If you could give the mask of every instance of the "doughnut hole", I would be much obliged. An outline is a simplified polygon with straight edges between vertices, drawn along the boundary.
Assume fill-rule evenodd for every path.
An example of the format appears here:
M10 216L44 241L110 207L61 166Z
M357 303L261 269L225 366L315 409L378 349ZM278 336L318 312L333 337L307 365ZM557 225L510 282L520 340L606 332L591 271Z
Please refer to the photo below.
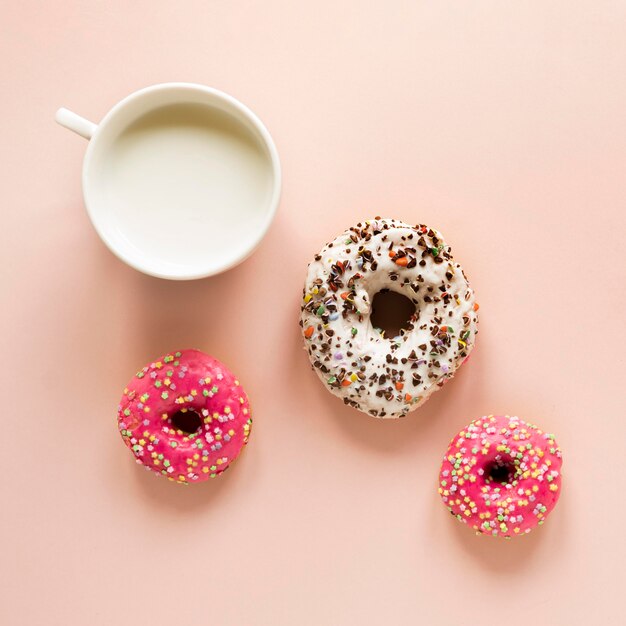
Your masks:
M187 409L186 411L179 410L170 417L173 428L181 431L186 434L194 434L198 432L202 425L202 418L197 412L191 409Z
M486 483L493 483L501 485L506 485L511 484L515 479L517 470L512 460L497 459L486 465L484 472L485 480Z
M399 293L386 289L382 289L373 296L370 320L373 327L381 329L387 337L394 337L398 335L403 331L409 330L414 319L417 313L417 307L410 299Z

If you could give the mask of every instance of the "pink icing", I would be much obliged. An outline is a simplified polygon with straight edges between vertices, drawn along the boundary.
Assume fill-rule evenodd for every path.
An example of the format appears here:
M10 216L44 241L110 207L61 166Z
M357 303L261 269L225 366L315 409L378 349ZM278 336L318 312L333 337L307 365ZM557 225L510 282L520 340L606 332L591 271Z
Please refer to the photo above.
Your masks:
M146 366L136 374L125 389L118 410L118 426L124 441L136 458L137 462L154 471L180 483L198 482L217 476L227 469L247 442L251 426L250 408L246 394L230 370L219 361L197 350L184 350L166 355ZM172 417L180 418L181 414L185 417L193 417L200 427L193 433L184 432L173 423Z
M451 513L480 533L508 537L526 533L543 523L556 504L560 493L562 455L553 435L548 434L516 417L502 416L487 416L474 421L459 433L451 442L442 463L439 480L439 492Z

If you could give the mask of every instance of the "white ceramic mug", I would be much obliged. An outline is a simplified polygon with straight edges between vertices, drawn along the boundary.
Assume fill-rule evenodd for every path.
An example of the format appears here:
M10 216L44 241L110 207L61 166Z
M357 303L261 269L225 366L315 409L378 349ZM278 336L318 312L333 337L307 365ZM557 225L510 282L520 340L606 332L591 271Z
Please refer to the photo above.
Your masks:
M281 170L277 151L269 132L253 112L231 96L206 86L187 83L166 83L145 88L130 95L115 105L98 125L62 108L55 114L58 123L90 140L84 159L82 179L85 204L94 227L109 249L130 266L153 276L179 280L201 278L219 273L240 263L256 248L270 226L278 205L281 185Z

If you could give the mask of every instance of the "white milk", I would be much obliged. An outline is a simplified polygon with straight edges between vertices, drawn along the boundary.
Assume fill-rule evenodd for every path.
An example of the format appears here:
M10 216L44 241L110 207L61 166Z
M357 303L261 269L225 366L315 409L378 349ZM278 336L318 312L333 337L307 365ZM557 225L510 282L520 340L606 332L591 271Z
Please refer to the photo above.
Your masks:
M175 104L156 109L140 118L115 137L99 164L101 176L98 186L117 234L145 255L158 257L166 264L192 266L207 258L207 248L211 249L211 256L219 258L225 251L249 246L267 213L273 182L270 158L255 130L244 128L229 115L213 108L198 104Z

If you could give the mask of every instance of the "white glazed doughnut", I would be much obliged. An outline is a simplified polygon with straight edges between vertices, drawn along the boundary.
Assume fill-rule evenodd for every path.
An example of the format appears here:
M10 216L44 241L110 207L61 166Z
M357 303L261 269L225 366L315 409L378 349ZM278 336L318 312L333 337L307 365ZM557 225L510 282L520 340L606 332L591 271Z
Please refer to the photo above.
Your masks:
M422 404L454 374L473 349L478 328L477 309L474 294L460 265L453 260L450 248L438 232L422 224L413 227L397 220L376 218L353 226L323 248L310 264L304 289L300 323L312 366L328 389L347 404L376 417L396 418L404 416ZM405 295L415 304L416 310L407 328L395 337L385 337L383 332L373 327L370 320L371 304L376 293L386 289Z

